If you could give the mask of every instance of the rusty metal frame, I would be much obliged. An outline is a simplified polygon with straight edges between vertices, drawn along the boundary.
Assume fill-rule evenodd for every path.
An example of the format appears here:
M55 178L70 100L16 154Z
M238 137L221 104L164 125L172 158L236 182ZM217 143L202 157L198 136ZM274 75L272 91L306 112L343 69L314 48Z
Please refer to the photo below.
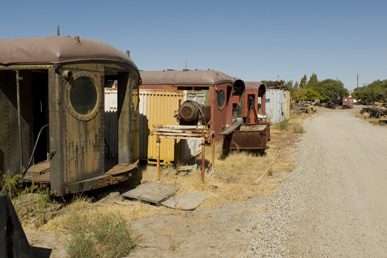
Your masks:
M157 152L157 182L161 181L160 180L160 150L161 138L180 139L194 139L201 138L202 142L201 176L201 180L204 184L205 155L205 149L206 139L212 138L212 153L211 166L213 171L215 167L214 165L215 157L215 137L211 137L216 133L214 131L210 131L207 126L198 125L194 126L186 125L162 125L154 124L151 134L156 136Z

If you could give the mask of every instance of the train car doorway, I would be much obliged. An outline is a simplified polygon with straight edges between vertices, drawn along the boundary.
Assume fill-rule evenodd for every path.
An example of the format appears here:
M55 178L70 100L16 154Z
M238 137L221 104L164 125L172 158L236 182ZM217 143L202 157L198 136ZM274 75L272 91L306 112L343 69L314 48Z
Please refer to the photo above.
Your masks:
M32 96L32 124L33 142L37 143L33 159L34 164L44 161L48 160L49 146L49 129L44 126L49 124L48 94L48 75L47 71L40 71L34 72L34 70L31 74Z

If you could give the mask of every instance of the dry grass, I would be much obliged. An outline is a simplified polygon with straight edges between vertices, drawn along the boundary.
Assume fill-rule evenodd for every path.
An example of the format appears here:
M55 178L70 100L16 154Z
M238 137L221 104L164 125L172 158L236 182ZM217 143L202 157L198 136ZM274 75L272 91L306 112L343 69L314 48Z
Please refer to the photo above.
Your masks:
M126 202L117 201L117 202L102 203L98 202L93 203L92 200L85 197L79 197L70 204L63 208L60 214L51 220L41 228L44 231L49 231L53 232L62 231L66 233L70 229L66 227L72 219L74 213L78 213L79 215L91 220L99 214L104 214L117 213L124 214L123 216L127 222L140 218L149 217L156 213L161 214L169 214L179 212L163 207L157 207L143 203L138 201Z
M272 126L271 133L271 140L268 145L270 146L265 155L244 151L236 152L232 152L225 158L221 158L221 142L217 142L215 150L215 171L210 175L205 174L205 184L201 184L200 157L198 159L198 169L185 175L176 175L174 167L168 166L161 168L161 182L181 185L180 192L206 193L210 195L198 209L205 209L218 207L227 202L243 202L247 199L257 194L264 195L270 195L274 194L278 185L286 178L286 174L294 168L292 157L293 144L297 136L290 130L281 130L276 126ZM156 181L156 177L157 171L156 166L149 166L143 171L143 182L148 181ZM253 184L265 171L272 162L271 171L280 171L281 176L273 176L267 175L257 184ZM307 116L301 115L290 121L288 125L295 126L302 122ZM211 160L211 147L206 145L206 160ZM281 147L281 153L274 162L273 158Z
M274 195L278 186L294 168L293 149L298 136L291 130L281 130L275 126L271 126L271 140L268 145L270 146L265 155L243 151L239 152L232 152L226 157L222 158L221 142L216 143L215 170L211 175L205 174L205 183L201 184L200 167L201 156L197 158L198 169L185 175L176 175L174 166L162 166L161 171L161 182L181 185L179 192L205 193L210 196L198 207L199 210L216 208L231 202L235 205L243 204L247 199L257 195ZM107 202L93 202L88 198L79 197L64 208L56 216L38 229L44 232L55 232L63 236L71 234L71 228L74 223L74 214L80 218L93 224L100 215L119 214L127 223L140 218L149 217L155 214L186 214L186 212L170 209L162 206L158 207L140 202L115 200ZM148 165L142 172L142 183L156 180L156 166ZM300 114L288 121L289 127L300 124L308 115ZM206 165L211 159L211 147L206 145ZM257 184L253 184L267 169L272 164L269 172ZM264 209L257 207L251 207L259 211L264 211ZM275 160L273 159L281 148L280 154ZM198 223L204 223L207 218L203 218L203 222L198 220Z
M84 207L91 204L86 200L81 200L74 203L74 208L79 208L68 213L63 222L66 223L61 227L66 230L69 236L66 241L66 249L69 257L121 257L126 254L135 246L137 239L131 231L128 223L121 214L120 212L111 212L100 210L102 209L93 210L91 215Z

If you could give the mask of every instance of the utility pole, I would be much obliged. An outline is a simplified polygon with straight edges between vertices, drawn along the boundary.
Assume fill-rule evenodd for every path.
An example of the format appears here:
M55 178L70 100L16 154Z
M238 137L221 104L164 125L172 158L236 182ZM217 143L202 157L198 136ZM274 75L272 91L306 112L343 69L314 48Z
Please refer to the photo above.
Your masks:
M357 87L355 88L358 88L359 74L358 72L357 74Z
M338 85L339 85L338 81L338 77L336 77L336 87L337 85L336 89L338 90ZM340 99L340 96L337 90L337 98Z

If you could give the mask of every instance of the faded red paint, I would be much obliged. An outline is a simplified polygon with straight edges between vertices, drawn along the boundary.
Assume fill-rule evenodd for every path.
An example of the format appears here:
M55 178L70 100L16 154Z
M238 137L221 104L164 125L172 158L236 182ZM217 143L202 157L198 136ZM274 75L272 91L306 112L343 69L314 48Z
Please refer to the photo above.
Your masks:
M252 97L254 100L254 107L258 114L265 115L265 107L266 93L266 89L265 85L258 82L246 82L246 86L244 94L242 95L243 101L243 107L242 107L244 111L243 116L246 118L248 114L249 108L249 97ZM250 112L250 121L254 121L255 120L255 116L254 112ZM238 98L237 100L234 95L234 103L240 103ZM258 106L259 98L261 99L261 107Z
M215 132L215 139L219 140L223 138L219 134L226 126L230 126L232 122L233 94L233 85L234 79L220 72L209 70L211 71L140 71L143 83L140 87L140 89L155 90L168 90L172 91L192 89L197 90L209 90L208 104L211 108L211 119L209 122L210 130ZM223 107L218 106L217 100L218 94L222 91L224 92L225 100ZM211 83L207 83L203 79L208 74L214 74L215 72L217 76ZM167 75L170 77L163 77L163 75ZM216 81L219 77L219 81Z
M223 138L218 134L221 132L228 126L231 126L232 122L232 88L232 84L220 84L209 88L209 104L211 107L211 112L210 129L215 132L215 139L218 140ZM217 97L220 91L223 91L225 94L225 103L223 107L219 107L217 101Z

